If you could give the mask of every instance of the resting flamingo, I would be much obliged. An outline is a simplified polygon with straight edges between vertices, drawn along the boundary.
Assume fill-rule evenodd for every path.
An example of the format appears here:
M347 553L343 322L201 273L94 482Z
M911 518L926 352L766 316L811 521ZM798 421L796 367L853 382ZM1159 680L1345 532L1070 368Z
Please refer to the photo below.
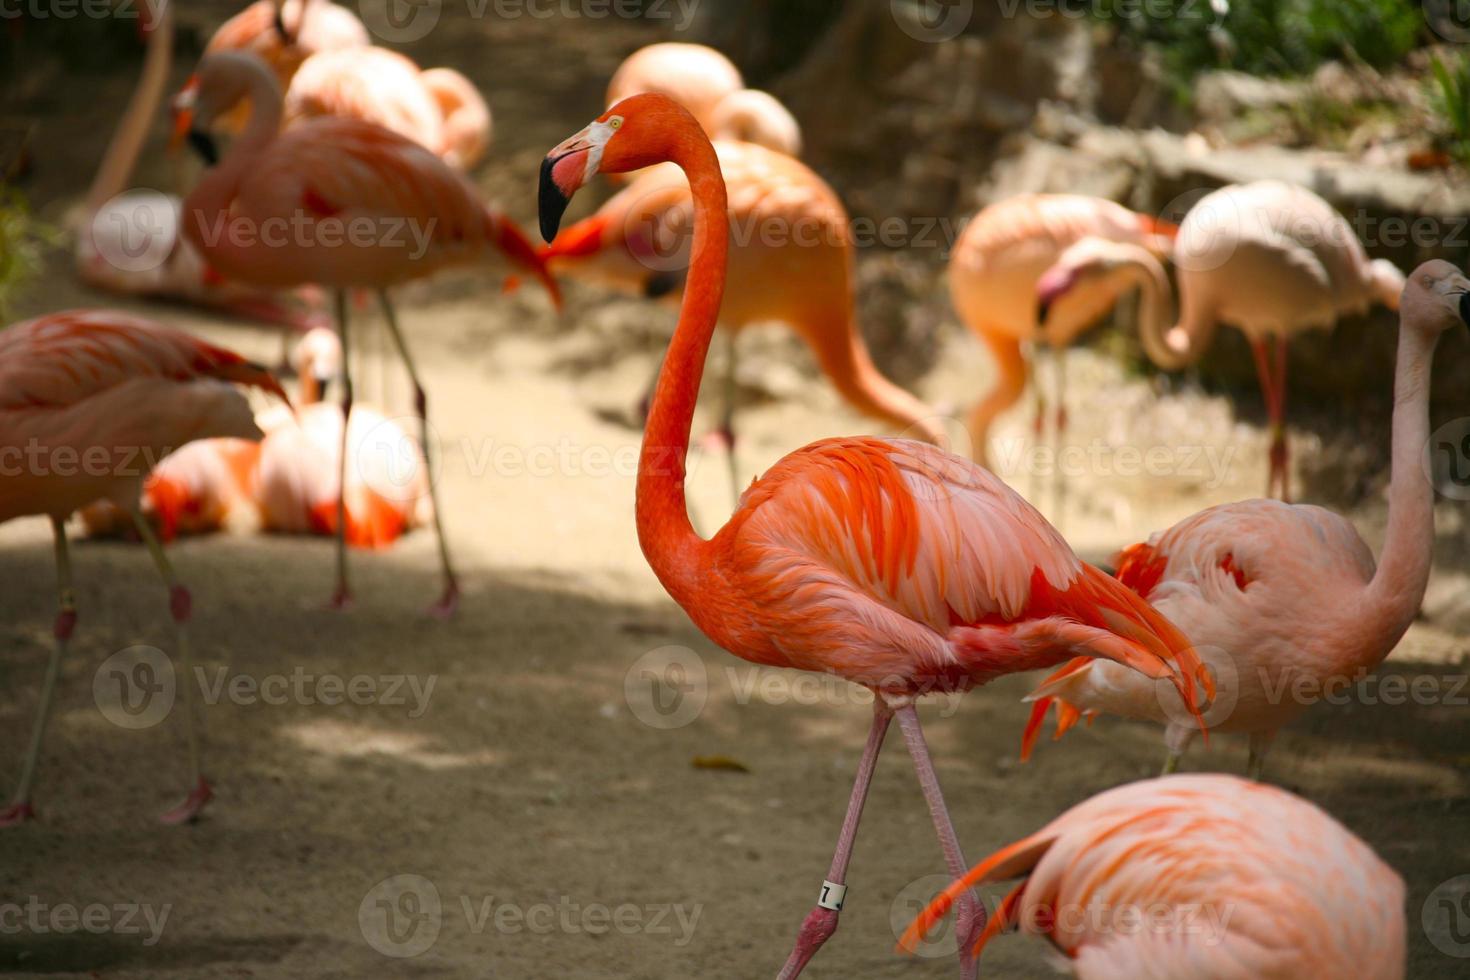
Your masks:
M1428 581L1434 540L1433 491L1420 462L1430 437L1428 410L1432 356L1440 335L1464 321L1470 309L1470 282L1447 262L1433 261L1416 268L1404 287L1394 388L1388 526L1377 570L1370 550L1347 520L1324 508L1259 499L1211 507L1122 552L1115 560L1119 578L1186 631L1214 676L1220 695L1205 716L1214 730L1248 732L1250 739L1249 775L1259 777L1267 751L1278 730L1319 697L1377 667L1393 649L1418 612ZM1076 659L1036 689L1033 714L1024 739L1024 755L1028 755L1050 704L1059 706L1059 735L1083 714L1107 713L1162 722L1169 752L1164 771L1173 771L1192 736L1187 717L1170 696L1106 666Z
M724 403L718 432L728 449L732 495L738 498L742 484L735 454L737 334L751 324L775 320L788 324L810 347L822 371L852 408L937 443L945 438L936 412L883 376L874 365L856 324L853 241L846 211L832 188L801 162L755 145L722 141L715 144L730 203L727 221L738 230L728 263L728 291L720 313L726 347ZM688 261L691 224L695 207L687 180L677 167L669 165L644 172L588 218L572 226L544 251L553 271L653 297L678 298Z
M254 476L261 444L253 439L222 437L192 441L163 458L145 481L139 507L142 513L156 528L159 538L166 543L179 536L208 534L230 528L251 528L260 522L254 495ZM89 537L128 536L136 533L130 511L104 498L82 508L79 513ZM280 410L289 417L289 409Z
M1202 198L1183 218L1173 253L1181 299L1178 323L1170 328L1166 284L1140 251L1121 242L1085 255L1065 256L1047 276L1040 300L1055 306L1078 288L1100 288L1101 283L1137 283L1143 294L1139 333L1150 358L1165 370L1177 370L1198 359L1209 345L1220 320L1238 326L1250 341L1267 407L1272 437L1267 495L1289 500L1289 465L1285 421L1287 346L1291 335L1309 328L1331 328L1341 315L1365 311L1374 302L1396 310L1404 280L1402 273L1386 260L1369 260L1349 223L1325 201L1304 187L1273 180L1224 187Z
M1124 243L1139 251L1139 268L1157 277L1167 289L1167 278L1156 256L1167 253L1174 228L1104 199L1074 194L1021 194L985 207L969 222L953 248L947 273L951 301L961 320L986 344L999 372L996 384L973 408L967 421L975 459L985 464L989 459L989 433L993 419L1019 401L1031 370L1021 348L1024 342L1045 342L1052 348L1057 377L1053 396L1057 432L1065 428L1063 350L1097 323L1133 284L1126 280L1101 280L1069 291L1049 304L1037 302L1038 283L1049 281L1043 275L1070 249L1090 249L1101 243ZM1042 426L1046 401L1037 390L1038 428Z
M428 451L427 396L388 297L388 287L450 266L483 263L496 254L537 275L556 303L560 295L541 258L520 229L502 213L486 204L464 178L419 144L376 125L352 119L320 118L281 132L282 96L272 75L257 57L225 52L203 58L186 112L192 113L191 141L212 165L185 201L185 232L212 264L231 277L265 286L283 287L313 283L333 288L343 355L343 415L350 418L353 394L350 370L346 290L376 289L389 332L413 382L421 445ZM431 612L448 617L458 604L459 587L450 559L431 469L429 483L445 591ZM208 129L216 119L247 99L252 108L248 125L220 162ZM337 582L331 602L340 609L352 601L347 579L345 502L338 500ZM338 487L344 486L345 446L340 454Z
M694 203L691 261L678 323L656 387L640 456L636 487L636 527L644 554L663 586L712 642L753 663L835 674L874 691L874 718L831 867L816 908L807 916L781 977L795 977L836 928L851 849L879 749L892 717L898 717L952 875L965 866L919 724L914 700L928 692L960 691L1012 671L1033 669L1077 653L1116 659L1152 677L1171 677L1191 704L1198 664L1184 636L1130 590L1080 560L1039 514L987 470L921 442L854 437L823 440L789 454L746 490L729 522L708 541L697 536L687 512L684 478L691 423L704 363L722 302L730 226L720 160L693 116L665 95L643 94L623 101L550 152L541 165L540 210L543 237L553 240L570 195L600 172L625 172L671 160L688 177ZM966 931L983 922L977 903L966 897L962 913ZM961 972L975 976L966 953Z
M343 416L336 406L321 402L327 384L341 377L341 348L334 333L320 328L307 334L297 346L293 360L301 388L294 417L278 411L260 422L266 435L259 445L258 460L252 483L264 529L286 533L337 534L338 454L342 439ZM349 546L380 549L430 519L426 463L420 445L391 420L370 406L354 404L346 440L348 457L346 493L341 493L345 511L345 538Z
M285 126L324 116L352 118L377 124L418 142L456 169L467 170L481 159L490 142L491 116L487 104L467 78L450 68L422 71L414 62L399 53L375 46L331 50L311 55L298 69L285 93Z
M141 78L110 142L86 198L86 206L78 226L74 257L78 277L93 287L117 294L179 301L222 310L231 314L281 325L293 331L304 330L321 318L279 292L256 289L223 279L179 233L180 199L151 190L126 190L165 88L171 63L174 32L173 3L159 4L156 17L143 21L146 52Z
M788 156L799 156L802 145L800 128L794 117L774 96L759 90L746 89L740 70L721 53L705 45L662 41L639 49L623 61L610 80L605 103L608 107L635 94L650 92L666 95L688 108L712 139L729 139L755 143Z
M901 946L911 951L964 891L976 886L1020 877L975 945L976 955L998 932L1011 927L1045 938L1069 960L1069 972L1082 980L1293 980L1310 977L1350 980L1403 980L1406 967L1405 884L1371 848L1323 810L1283 790L1225 775L1175 775L1119 786L1075 806L1036 833L1006 847L981 862L934 900L903 935Z
M73 511L102 497L129 511L167 587L169 608L175 626L179 676L190 678L188 632L192 601L137 503L151 461L192 440L216 436L259 438L248 403L230 382L256 386L286 398L269 374L231 352L148 321L109 310L73 310L26 321L0 332L0 459L7 469L0 483L0 521L33 514L50 517L55 544L59 605L54 627L55 643L44 678L34 726L13 802L0 813L0 826L12 826L35 816L31 789L63 657L78 618L64 522ZM167 823L181 823L194 818L213 795L204 774L190 682L182 683L192 787L184 802L162 816Z

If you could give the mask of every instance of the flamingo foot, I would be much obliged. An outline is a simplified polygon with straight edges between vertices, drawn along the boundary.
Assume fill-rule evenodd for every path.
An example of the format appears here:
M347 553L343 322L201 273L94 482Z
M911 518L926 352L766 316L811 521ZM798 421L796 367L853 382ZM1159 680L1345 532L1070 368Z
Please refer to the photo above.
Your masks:
M460 596L460 591L456 582L451 581L446 585L443 596L428 608L428 614L437 619L446 621L452 618L457 610Z
M176 826L195 821L204 807L213 797L212 789L204 777L200 776L195 787L181 803L160 816L161 822L172 826Z
M825 942L835 933L838 925L839 911L819 906L813 909L806 917L800 929L794 949L778 975L778 980L791 980L799 975Z
M28 802L17 802L0 811L0 829L17 826L30 820L36 820L36 814L32 805Z
M339 585L326 605L327 609L340 612L345 612L351 609L354 603L353 597L349 589Z

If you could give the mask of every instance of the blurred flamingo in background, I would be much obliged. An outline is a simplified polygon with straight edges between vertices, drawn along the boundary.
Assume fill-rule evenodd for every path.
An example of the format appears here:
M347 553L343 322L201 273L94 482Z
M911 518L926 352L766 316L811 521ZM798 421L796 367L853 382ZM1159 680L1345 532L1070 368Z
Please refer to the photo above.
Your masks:
M1208 347L1220 320L1235 325L1246 334L1253 351L1271 425L1270 473L1266 495L1288 500L1289 463L1285 426L1287 346L1291 334L1310 328L1330 329L1341 315L1365 311L1374 302L1395 310L1405 281L1402 272L1385 260L1369 260L1349 223L1322 198L1302 187L1272 180L1224 187L1200 199L1182 219L1173 255L1180 293L1179 322L1171 327L1166 285L1140 255L1115 246L1086 256L1066 257L1047 277L1041 300L1056 305L1079 288L1097 288L1100 283L1124 281L1138 284L1144 293L1139 332L1150 359L1167 370L1176 370L1198 359ZM1274 340L1274 360L1267 346Z
M799 156L802 145L800 126L788 110L770 93L745 88L742 74L730 60L713 48L697 44L662 42L641 47L621 63L609 83L605 104L609 106L635 94L650 92L666 95L688 108L710 138L751 142L790 156Z
M1380 564L1349 521L1323 508L1261 499L1210 507L1116 556L1118 577L1185 631L1214 675L1219 695L1205 716L1212 729L1250 733L1250 776L1258 777L1276 731L1308 707L1297 691L1305 680L1313 699L1376 668L1393 649L1419 611L1429 575L1434 541L1433 491L1420 461L1430 438L1428 411L1432 357L1440 335L1464 321L1470 309L1470 282L1450 264L1438 260L1416 268L1404 291L1394 389L1388 523ZM1059 710L1058 737L1083 714L1110 713L1165 723L1170 772L1193 737L1188 715L1168 694L1108 666L1079 659L1063 667L1036 690L1033 714L1024 739L1023 757L1029 754L1047 710L1054 701Z
M49 315L0 330L0 448L12 467L0 483L0 521L28 515L48 515L53 529L58 577L59 609L54 626L55 644L44 679L34 726L13 803L0 812L0 826L14 825L34 816L31 797L35 772L63 657L75 626L76 612L65 526L68 515L101 497L129 511L167 586L170 612L175 626L180 677L191 677L187 626L193 603L149 524L138 509L139 494L150 465L170 450L196 439L218 436L259 438L247 400L231 384L254 385L286 399L272 376L231 352L142 319L107 310L75 310ZM193 787L184 802L164 815L165 822L178 823L194 818L213 794L202 770L200 740L188 683L182 683Z
M835 192L803 163L753 144L719 142L716 149L728 194L728 220L738 231L728 262L728 290L720 314L726 345L724 402L719 432L729 450L732 496L739 497L742 482L735 457L737 334L750 324L773 320L787 324L807 343L822 370L845 400L858 411L938 443L945 437L936 412L882 375L874 365L856 323L853 242L847 214ZM643 173L589 217L568 228L544 253L553 271L653 297L679 298L687 266L695 205L686 177L672 164Z
M251 439L222 437L192 441L163 458L144 482L139 508L143 516L151 522L164 543L179 536L207 534L231 528L252 529L260 523L254 496L254 477L261 444ZM131 511L103 498L78 511L89 537L128 536L136 534ZM279 409L289 417L290 409Z
M975 886L1021 877L975 944L976 955L999 932L1014 927L1045 938L1069 960L1067 971L1084 980L1132 979L1217 980L1323 977L1402 980L1407 965L1404 880L1366 844L1320 808L1282 790L1224 775L1176 775L1119 786L1077 805L1034 834L1005 847L977 865L932 902L904 934L900 946L911 951L959 897Z
M346 303L347 289L376 290L389 332L413 382L421 445L428 451L427 395L388 297L387 288L450 266L482 263L497 255L535 274L558 304L560 295L540 256L515 223L485 203L465 179L420 145L380 126L352 119L319 118L281 133L282 97L273 77L257 57L228 53L206 56L182 111L191 115L190 140L212 166L185 201L185 232L209 260L227 275L265 286L280 287L313 283L334 289L343 363L342 415L350 418L353 400ZM450 560L432 468L428 477L445 590L432 612L447 617L457 605L459 588ZM249 123L220 162L208 127L245 99L252 107ZM346 576L346 504L339 496L336 526L338 555L334 606L345 607L351 598ZM345 487L346 445L339 450L339 487ZM279 229L274 241L265 232Z
M789 454L745 491L731 520L709 541L697 536L687 511L683 474L691 424L706 356L724 296L730 225L721 160L692 115L665 96L646 93L621 102L551 152L543 161L540 194L542 235L552 241L571 194L598 173L627 171L671 160L688 179L694 210L690 267L678 323L653 397L637 475L636 516L640 545L660 582L710 640L749 662L835 674L874 691L875 715L828 878L780 976L795 977L836 928L851 848L878 752L890 721L897 714L952 875L965 866L919 724L915 700L926 693L964 690L1008 672L1035 669L1079 652L1117 660L1152 677L1171 677L1190 704L1199 665L1184 636L1130 590L1080 560L1043 518L990 472L921 442L853 437L824 440ZM984 920L977 902L963 897L961 933L967 941ZM974 964L965 950L961 973L974 977Z
M1122 277L1081 284L1050 301L1038 302L1038 284L1048 281L1047 271L1072 249L1079 255L1112 243L1138 251L1139 265L1167 288L1167 278L1157 256L1167 253L1174 228L1105 199L1071 194L1022 194L985 207L966 226L951 254L947 271L951 302L962 321L986 344L997 366L998 382L971 410L968 425L975 459L985 464L989 459L989 432L994 418L1019 401L1031 370L1022 351L1022 342L1045 342L1052 348L1056 375L1053 397L1057 432L1065 428L1064 349L1100 320L1134 284ZM1044 426L1045 399L1037 388L1038 432Z
M369 406L354 404L347 433L346 491L338 494L343 415L337 407L320 401L327 383L341 377L342 358L340 344L331 330L316 329L305 336L293 356L301 388L295 417L280 410L259 421L266 434L260 445L253 485L264 529L288 533L336 534L339 496L345 506L345 539L350 546L377 549L391 544L404 533L430 521L432 505L427 486L427 462L418 443L392 420Z
M287 88L296 71L307 58L318 52L370 45L371 37L359 18L345 7L323 0L257 0L218 28L206 46L205 55L223 52L245 52L258 56L270 66L283 90ZM246 115L242 110L235 120L242 126Z
M114 134L87 195L85 209L78 223L74 259L78 276L92 287L125 295L182 301L302 331L324 319L280 293L253 288L223 279L179 233L180 199L151 190L126 190L167 83L174 36L173 3L159 4L156 19L151 19L149 4L141 7L147 49L141 78Z
M483 98L466 77L447 67L424 72L406 56L379 47L359 47L320 52L304 61L285 92L285 123L288 128L302 121L324 116L352 118L377 124L422 144L456 169L466 170L480 160L490 143L491 114Z

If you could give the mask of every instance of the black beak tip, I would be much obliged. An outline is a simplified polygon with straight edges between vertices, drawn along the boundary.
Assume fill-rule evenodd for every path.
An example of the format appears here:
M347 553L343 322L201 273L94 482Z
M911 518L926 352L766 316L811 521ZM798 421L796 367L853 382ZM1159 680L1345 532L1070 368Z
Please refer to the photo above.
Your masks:
M219 157L217 147L213 137L209 134L198 130L190 129L187 139L191 147L209 167L216 166Z
M1459 314L1463 323L1470 327L1470 292L1465 292L1460 295L1458 306Z
M548 244L554 240L558 232L561 220L569 203L569 199L556 184L552 176L552 170L557 160L549 157L543 161L540 171L538 193L538 212L541 235Z
M1044 329L1047 324L1051 303L1049 300L1042 300L1038 302L1037 320L1038 326Z
M288 33L283 19L281 9L277 8L274 12L273 19L273 27L282 43L285 44L292 44L292 39Z

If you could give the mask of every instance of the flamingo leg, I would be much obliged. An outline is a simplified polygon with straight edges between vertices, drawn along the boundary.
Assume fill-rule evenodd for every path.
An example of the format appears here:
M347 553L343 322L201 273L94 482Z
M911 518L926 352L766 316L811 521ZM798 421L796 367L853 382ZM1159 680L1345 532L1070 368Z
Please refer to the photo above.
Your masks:
M346 290L339 289L334 294L342 361L342 391L341 403L343 422L339 446L338 473L338 495L336 513L336 584L329 606L341 611L351 606L352 599L347 572L345 483L348 445L348 429L353 402L353 388L349 341L348 304Z
M725 441L732 496L732 508L738 505L741 491L739 466L736 451L736 441L734 421L738 397L737 361L738 351L737 333L733 330L726 330L726 370L724 380L724 400L722 417L717 434Z
M1062 442L1066 424L1065 392L1066 384L1066 349L1053 346L1049 354L1052 364L1053 390L1052 396L1053 410L1047 437L1054 463L1052 481L1053 512L1059 529L1064 523L1066 502L1066 478L1062 468Z
M912 703L896 709L897 718L930 810L931 816L945 856L949 874L956 879L963 877L969 868L961 849L938 782L915 707ZM956 901L956 938L958 942L962 980L973 980L977 975L977 965L972 950L986 922L985 910L972 889Z
M1284 471L1286 450L1283 420L1284 416L1284 339L1279 342L1279 351L1282 356L1280 378L1264 341L1257 338L1251 338L1250 343L1268 414L1271 438L1267 497L1274 496L1279 482L1283 487L1283 499L1285 479Z
M801 927L793 950L778 975L778 980L789 980L798 976L823 944L835 933L846 889L845 879L858 827L880 751L892 718L892 712L881 698L875 698L873 720L858 768L849 803L830 868L816 907L807 915Z
M76 617L75 594L72 587L69 555L63 519L52 517L52 523L58 583L58 610L53 630L55 642L43 681L38 709L18 785L11 804L0 812L0 828L14 826L36 816L31 801L31 789L59 675L60 666L75 626Z
M1250 733L1249 739L1249 750L1247 772L1248 778L1255 781L1260 781L1262 774L1267 754L1276 736L1276 731Z
M1285 426L1285 408L1287 387L1287 367L1288 339L1284 334L1277 338L1276 393L1277 417L1273 426L1273 461L1277 470L1280 489L1280 500L1289 502L1289 452L1288 439Z
M456 576L453 570L448 550L434 468L430 462L431 444L427 412L427 395L398 324L396 316L386 291L381 289L378 295L390 334L413 384L416 410L419 419L421 448L428 471L427 476L444 585L443 597L430 609L432 613L441 618L449 618L456 609L460 592Z
M202 738L193 696L193 678L187 625L191 617L192 599L189 590L180 582L164 549L146 516L135 505L131 510L134 522L168 589L170 614L174 623L179 667L177 674L185 721L188 758L192 777L192 788L183 802L160 816L164 823L178 825L194 820L213 795L211 787L202 771Z

